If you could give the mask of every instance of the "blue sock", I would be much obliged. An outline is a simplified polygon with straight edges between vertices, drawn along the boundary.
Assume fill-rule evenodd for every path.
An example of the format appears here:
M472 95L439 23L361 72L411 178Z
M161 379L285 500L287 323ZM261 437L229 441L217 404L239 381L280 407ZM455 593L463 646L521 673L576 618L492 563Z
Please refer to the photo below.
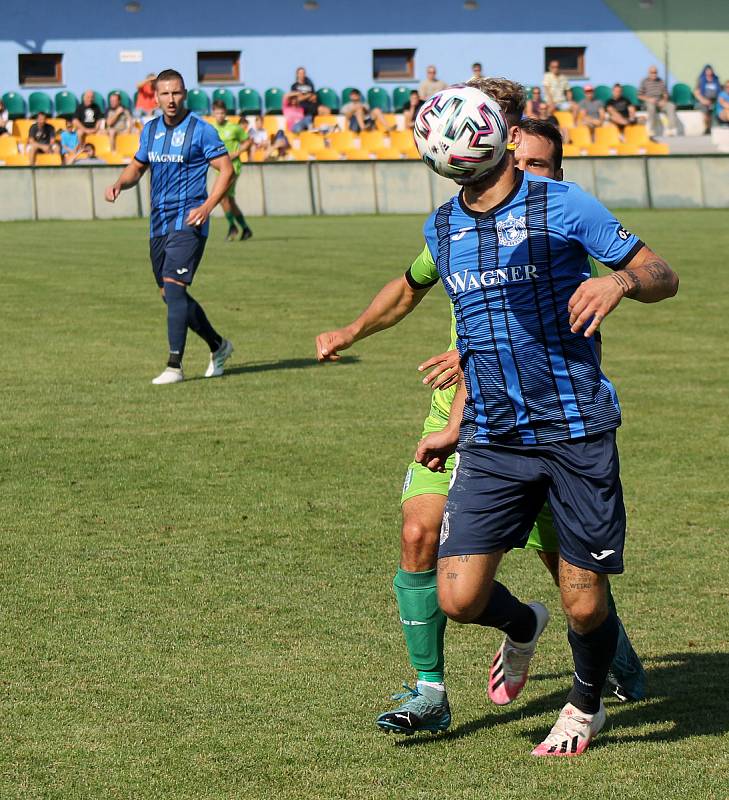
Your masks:
M601 695L610 665L616 650L618 638L618 619L614 609L610 609L607 618L594 630L586 634L579 634L570 628L568 630L568 640L571 647L575 668L573 687L568 696L568 701L585 713L594 714L599 710Z
M215 330L210 323L203 309L195 299L187 294L187 312L186 323L190 329L203 339L207 344L211 352L215 352L219 348L222 343L222 338Z
M187 329L188 301L186 287L175 283L164 282L164 297L167 307L167 318L169 349L168 367L180 368L185 348Z
M537 621L536 616L532 608L515 598L503 584L494 581L489 601L481 616L473 622L477 624L496 628L507 634L512 641L520 643L526 643L532 640L536 632Z

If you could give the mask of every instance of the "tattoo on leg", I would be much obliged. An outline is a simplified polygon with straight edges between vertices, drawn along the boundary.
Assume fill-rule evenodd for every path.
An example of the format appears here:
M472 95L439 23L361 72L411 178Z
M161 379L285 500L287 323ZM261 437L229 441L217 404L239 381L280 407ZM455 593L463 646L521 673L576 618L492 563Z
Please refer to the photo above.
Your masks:
M470 555L461 555L463 556L458 556L458 558L459 562L464 563L468 562L470 558Z
M458 573L453 572L449 572L448 574L447 572L447 580L456 580L458 577Z

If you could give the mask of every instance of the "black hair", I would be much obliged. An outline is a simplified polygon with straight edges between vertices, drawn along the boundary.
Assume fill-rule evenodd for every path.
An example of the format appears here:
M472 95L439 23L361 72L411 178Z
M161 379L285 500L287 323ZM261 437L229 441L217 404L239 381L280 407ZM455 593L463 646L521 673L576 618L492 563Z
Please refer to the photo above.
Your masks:
M227 112L227 107L224 101L219 99L213 102L212 107L214 109L222 109Z
M185 83L182 75L177 71L173 69L165 69L158 74L156 78L156 82L168 80L179 80L181 83L184 90L185 87Z
M541 119L525 118L520 121L518 126L523 133L539 137L548 140L552 145L552 161L555 172L562 168L563 146L562 138L559 131L553 124Z

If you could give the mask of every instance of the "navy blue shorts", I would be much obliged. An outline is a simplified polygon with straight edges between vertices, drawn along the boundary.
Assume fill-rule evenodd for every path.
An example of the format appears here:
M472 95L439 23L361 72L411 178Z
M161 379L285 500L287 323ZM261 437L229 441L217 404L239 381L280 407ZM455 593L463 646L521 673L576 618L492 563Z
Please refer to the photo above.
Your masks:
M159 287L163 287L163 278L167 277L186 284L191 284L198 266L202 258L207 239L201 232L190 229L175 231L163 236L155 237L150 239L150 256L155 279Z
M558 535L560 554L564 560L579 567L600 573L622 573L626 519L619 473L619 463L614 430L577 441L525 446L468 445L459 449L446 505L440 539L439 558L457 555L483 554L524 546L538 514L546 500L550 506Z

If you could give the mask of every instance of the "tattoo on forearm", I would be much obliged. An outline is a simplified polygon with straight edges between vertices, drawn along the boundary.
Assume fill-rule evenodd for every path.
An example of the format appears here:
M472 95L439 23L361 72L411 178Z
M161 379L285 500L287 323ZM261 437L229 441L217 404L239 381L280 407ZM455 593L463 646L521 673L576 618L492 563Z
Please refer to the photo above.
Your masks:
M672 272L669 266L663 261L654 261L646 264L645 268L647 272L655 281L660 283L667 282L671 279Z
M618 272L613 272L610 277L612 277L615 281L620 286L625 296L630 291L630 286L623 276Z
M637 296L642 289L642 285L639 277L633 270L629 269L625 269L625 274L629 276L633 283L630 289L626 292L626 296L633 298Z

